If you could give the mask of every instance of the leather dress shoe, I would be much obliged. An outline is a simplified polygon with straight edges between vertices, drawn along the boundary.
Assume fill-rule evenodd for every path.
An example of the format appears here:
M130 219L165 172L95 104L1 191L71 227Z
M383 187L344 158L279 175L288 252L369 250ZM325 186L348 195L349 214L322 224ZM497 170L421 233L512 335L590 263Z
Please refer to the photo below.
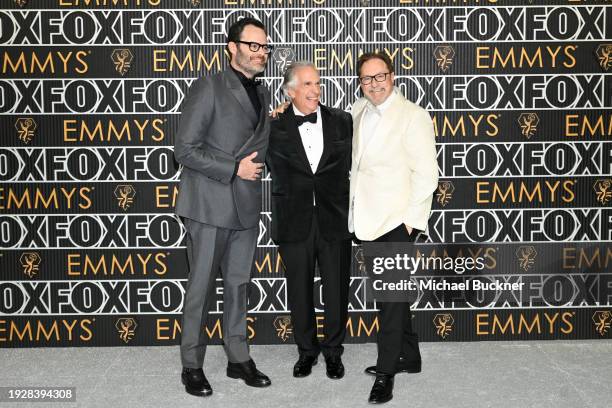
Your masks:
M317 364L317 356L300 355L299 359L295 364L293 370L293 376L297 378L301 378L310 375L312 370L312 366Z
M270 379L264 374L257 369L253 360L249 360L245 362L237 363L228 362L227 371L227 376L236 379L242 379L248 385L254 387L268 387L271 383Z
M333 356L325 358L326 364L326 373L328 378L333 379L340 379L344 377L345 370L340 356Z
M407 361L404 357L400 357L400 358L396 366L396 373L421 373L421 360L413 361ZM373 376L377 375L376 366L369 366L364 370L366 374L373 375Z
M203 372L201 368L198 369L184 368L181 375L182 382L185 386L186 392L192 395L197 396L208 396L212 394L212 389Z
M394 376L392 375L379 373L377 375L369 397L368 402L374 404L384 403L390 401L393 396L392 394L394 382Z

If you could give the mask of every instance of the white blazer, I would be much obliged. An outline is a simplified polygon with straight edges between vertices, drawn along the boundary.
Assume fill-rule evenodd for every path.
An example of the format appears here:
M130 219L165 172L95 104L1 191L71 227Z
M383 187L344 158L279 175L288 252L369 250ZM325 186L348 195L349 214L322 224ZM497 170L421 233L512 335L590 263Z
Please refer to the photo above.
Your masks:
M393 98L390 105L385 109L373 135L364 142L365 138L360 134L361 124L368 103L365 98L361 98L354 103L352 111L354 131L350 183L349 229L361 240L372 241L402 224L425 231L430 213L433 193L437 189L438 177L434 131L431 118L427 111L406 99L396 87L389 98Z

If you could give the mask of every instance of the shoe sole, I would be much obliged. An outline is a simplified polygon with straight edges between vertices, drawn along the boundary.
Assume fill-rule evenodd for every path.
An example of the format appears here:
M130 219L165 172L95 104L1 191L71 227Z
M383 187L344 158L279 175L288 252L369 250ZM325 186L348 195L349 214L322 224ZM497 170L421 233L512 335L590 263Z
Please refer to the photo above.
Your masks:
M189 394L195 396L201 397L205 397L209 396L213 393L212 389L210 390L200 390L191 388L187 385L185 380L183 379L182 378L182 383L185 387L185 391Z
M270 386L272 382L266 383L268 384L252 383L248 383L247 380L242 377L241 374L230 370L231 369L227 369L226 373L229 378L235 379L239 379L243 380L246 385L253 387L261 388Z
M327 376L330 379L334 380L338 380L344 378L344 374L343 374L340 376L330 376L328 373Z
M409 369L401 370L396 372L396 374L406 373L411 374L419 373L421 372L421 368L411 368ZM368 374L366 375L375 376L376 374L377 373L372 373L366 370L364 370L364 373Z
M368 400L369 403L372 404L381 404L385 403L389 401L393 398L393 395L391 394L388 399L375 401Z

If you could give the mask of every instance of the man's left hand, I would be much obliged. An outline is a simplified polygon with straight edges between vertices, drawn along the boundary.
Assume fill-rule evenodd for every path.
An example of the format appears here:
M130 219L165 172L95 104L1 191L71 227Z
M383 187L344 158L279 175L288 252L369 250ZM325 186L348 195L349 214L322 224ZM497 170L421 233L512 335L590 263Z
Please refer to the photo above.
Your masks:
M272 118L276 118L279 114L284 112L286 110L290 103L288 102L284 102L280 105L270 113L270 115Z

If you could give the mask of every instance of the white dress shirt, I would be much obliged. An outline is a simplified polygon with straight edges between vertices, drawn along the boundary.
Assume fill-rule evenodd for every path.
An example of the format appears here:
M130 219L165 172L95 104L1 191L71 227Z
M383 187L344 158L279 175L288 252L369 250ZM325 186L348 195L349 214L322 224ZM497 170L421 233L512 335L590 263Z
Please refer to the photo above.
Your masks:
M366 147L370 140L375 134L375 130L379 123L383 113L392 104L392 100L397 96L395 92L392 92L383 103L377 106L374 105L370 102L367 103L365 112L361 124L361 129L362 146Z
M313 173L315 173L322 155L324 143L323 140L323 132L320 108L317 108L317 123L304 122L298 129L307 158ZM295 105L292 105L294 112L296 116L306 116L296 108Z
M310 166L313 173L315 173L321 158L323 151L324 144L323 137L323 132L321 115L319 106L317 109L317 123L305 122L300 126L297 127L300 134L303 146ZM295 116L306 116L296 108L295 105L292 105ZM316 205L315 195L313 190L313 205Z

